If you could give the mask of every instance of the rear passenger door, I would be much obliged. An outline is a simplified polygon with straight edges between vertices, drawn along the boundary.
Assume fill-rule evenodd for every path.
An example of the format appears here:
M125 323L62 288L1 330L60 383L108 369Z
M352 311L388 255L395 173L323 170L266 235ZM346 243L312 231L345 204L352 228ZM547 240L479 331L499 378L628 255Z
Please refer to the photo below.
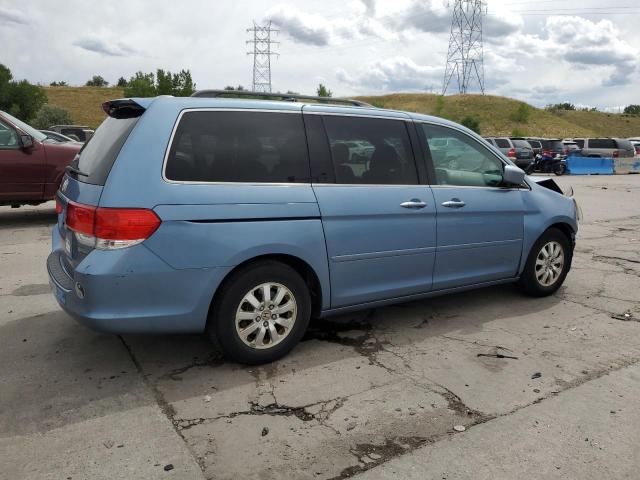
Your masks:
M432 187L437 213L437 250L434 271L433 290L439 290L510 278L517 276L522 249L524 218L523 189L501 187L504 163L480 142L465 133L452 128L423 122L418 128L427 156L431 158L432 172ZM440 147L445 142L448 146ZM455 149L448 145L456 145Z
M304 110L312 165L312 184L320 207L327 248L332 289L332 308L409 295L429 291L431 287L436 238L434 201L431 191L419 173L414 154L411 138L418 144L414 127L407 117L377 118L308 112Z

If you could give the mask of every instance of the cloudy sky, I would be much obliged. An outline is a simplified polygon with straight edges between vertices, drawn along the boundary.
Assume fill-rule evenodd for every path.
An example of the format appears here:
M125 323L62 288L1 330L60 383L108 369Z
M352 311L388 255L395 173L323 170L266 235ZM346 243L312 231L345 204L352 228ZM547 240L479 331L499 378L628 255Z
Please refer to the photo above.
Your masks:
M275 1L243 0L119 1L67 0L61 3L48 0L0 1L0 62L10 67L15 77L45 84L60 79L72 84L82 84L96 73L113 83L119 76L130 77L136 70L153 71L158 67L171 70L190 69L198 88L220 88L230 84L251 87L252 59L247 54L248 26L270 19L279 30L277 36L279 57L272 60L273 90L313 93L318 82L326 83L335 95L372 94L403 91L441 91L452 15L446 0L291 0ZM640 102L640 0L488 0L484 24L486 93L516 97L538 105L566 101L605 108Z

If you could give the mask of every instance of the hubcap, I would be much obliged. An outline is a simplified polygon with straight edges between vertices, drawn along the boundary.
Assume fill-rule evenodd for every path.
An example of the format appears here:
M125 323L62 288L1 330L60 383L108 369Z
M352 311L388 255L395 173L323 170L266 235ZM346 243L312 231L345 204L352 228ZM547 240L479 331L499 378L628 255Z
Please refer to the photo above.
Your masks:
M547 287L553 285L559 278L563 270L565 260L563 247L557 241L552 241L545 244L537 255L535 267L535 272L537 280L542 286Z
M251 348L260 349L268 349L283 341L291 331L297 318L297 305L293 293L284 285L277 283L263 283L253 288L244 295L237 309L235 319L236 330L241 340Z

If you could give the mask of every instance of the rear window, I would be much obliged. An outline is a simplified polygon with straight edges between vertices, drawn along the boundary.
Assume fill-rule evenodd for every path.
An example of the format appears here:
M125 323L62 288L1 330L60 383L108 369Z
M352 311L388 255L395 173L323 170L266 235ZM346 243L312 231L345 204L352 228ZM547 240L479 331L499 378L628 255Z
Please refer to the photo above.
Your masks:
M633 150L635 148L634 147L630 141L622 139L617 139L616 142L619 149L629 150Z
M611 139L589 139L588 144L589 148L606 149L616 149L617 147L615 140Z
M528 143L532 146L530 147L537 148L541 148L541 143L539 141L529 140Z
M77 175L78 180L87 183L98 185L104 185L107 177L123 145L140 117L121 119L116 119L109 116L98 128L95 133L79 152L79 157L77 161L77 169L89 175L85 176Z
M531 149L531 145L527 141L523 140L512 140L514 146L521 148L524 148Z
M177 128L168 155L165 173L166 179L178 181L217 182L302 183L310 182L310 171L302 115L297 113L198 111L183 114Z
M565 149L561 140L542 140L541 143L543 149L548 150L561 152Z
M501 139L497 138L494 140L497 147L500 148L511 148L511 146L508 140L506 139Z
M582 147L583 149L585 140L583 139L576 139L575 142L581 149Z

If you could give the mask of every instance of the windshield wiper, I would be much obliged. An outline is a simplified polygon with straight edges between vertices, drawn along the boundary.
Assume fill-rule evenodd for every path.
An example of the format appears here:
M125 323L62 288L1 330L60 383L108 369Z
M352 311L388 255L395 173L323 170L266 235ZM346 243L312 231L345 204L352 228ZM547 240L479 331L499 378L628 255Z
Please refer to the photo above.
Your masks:
M71 165L69 165L65 167L65 169L66 171L78 175L82 176L87 177L90 175L86 173L85 173L80 170L76 168Z

